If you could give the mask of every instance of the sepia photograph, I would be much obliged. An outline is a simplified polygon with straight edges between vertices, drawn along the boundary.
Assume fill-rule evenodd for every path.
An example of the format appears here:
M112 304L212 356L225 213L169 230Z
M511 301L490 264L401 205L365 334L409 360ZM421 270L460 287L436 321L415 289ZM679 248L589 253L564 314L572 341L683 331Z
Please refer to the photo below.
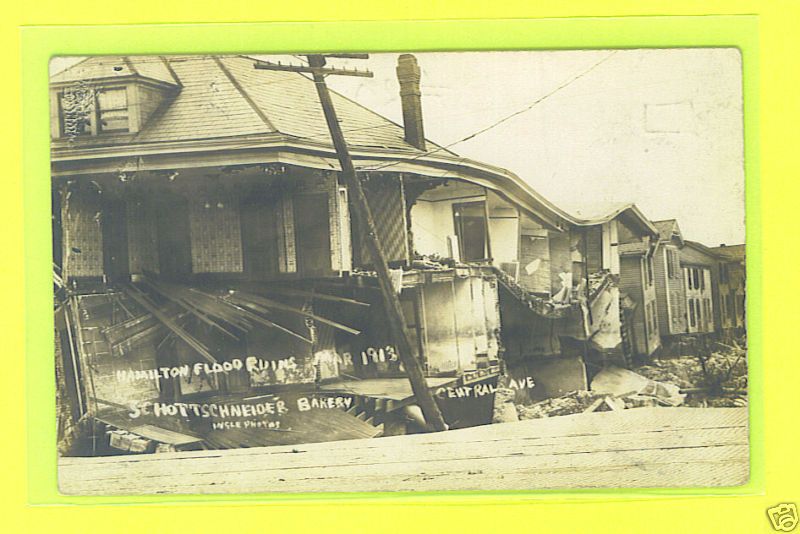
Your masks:
M742 58L737 48L524 51L53 57L49 66L53 282L59 492L69 495L122 495L728 487L749 482L749 459Z

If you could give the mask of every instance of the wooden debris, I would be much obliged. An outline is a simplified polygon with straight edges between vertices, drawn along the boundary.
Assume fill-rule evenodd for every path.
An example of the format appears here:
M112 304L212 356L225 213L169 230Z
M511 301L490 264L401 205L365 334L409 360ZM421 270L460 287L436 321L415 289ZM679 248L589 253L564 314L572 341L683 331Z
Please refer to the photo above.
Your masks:
M361 334L359 330L307 311L264 297L236 290L232 290L225 299L251 308L255 308L264 312L273 309L284 311L306 317L354 335Z
M147 310L157 318L166 327L189 345L204 358L211 363L217 363L217 359L211 354L208 348L178 325L174 320L165 314L154 304L150 301L148 297L137 288L131 285L127 289L127 294L141 306Z

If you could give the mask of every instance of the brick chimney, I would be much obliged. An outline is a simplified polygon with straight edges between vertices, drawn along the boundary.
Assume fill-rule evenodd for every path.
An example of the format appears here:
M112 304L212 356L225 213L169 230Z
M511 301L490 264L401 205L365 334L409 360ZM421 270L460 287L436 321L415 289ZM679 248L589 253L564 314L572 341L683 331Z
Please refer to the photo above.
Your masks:
M399 56L396 71L400 87L400 93L403 113L404 137L407 142L424 151L426 147L423 123L420 86L421 72L415 56L411 54L403 54Z

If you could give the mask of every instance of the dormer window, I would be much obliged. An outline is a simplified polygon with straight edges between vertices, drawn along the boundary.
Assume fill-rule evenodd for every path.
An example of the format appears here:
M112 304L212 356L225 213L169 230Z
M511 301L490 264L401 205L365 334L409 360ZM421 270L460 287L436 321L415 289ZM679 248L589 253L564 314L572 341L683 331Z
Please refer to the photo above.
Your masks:
M69 137L85 135L94 135L106 133L121 133L130 131L127 87L123 87L96 89L80 86L76 88L69 88L59 94L61 133L61 137Z
M123 134L135 134L141 132L153 114L166 102L180 92L182 84L166 58L137 56L123 57L96 57L85 58L52 77L50 86L51 136L55 142L79 140L84 145L105 144Z
M129 129L127 92L126 88L102 90L97 92L98 126L98 132L127 132Z

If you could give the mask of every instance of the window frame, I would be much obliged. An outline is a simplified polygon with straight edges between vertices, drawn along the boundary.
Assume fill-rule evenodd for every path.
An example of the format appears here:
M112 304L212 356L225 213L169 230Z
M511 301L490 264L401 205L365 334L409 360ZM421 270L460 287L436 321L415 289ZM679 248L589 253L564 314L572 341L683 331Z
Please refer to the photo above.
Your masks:
M83 89L91 92L90 96L91 102L88 108L88 129L78 134L67 133L65 110L63 104L63 100L70 87L65 87L56 91L56 99L58 103L58 132L60 138L71 137L80 137L118 134L131 132L131 112L130 93L128 85L111 85L97 88L93 87L87 87ZM125 106L106 109L100 109L100 93L113 91L123 91L125 98ZM101 122L102 114L106 112L125 112L126 128L103 129Z

